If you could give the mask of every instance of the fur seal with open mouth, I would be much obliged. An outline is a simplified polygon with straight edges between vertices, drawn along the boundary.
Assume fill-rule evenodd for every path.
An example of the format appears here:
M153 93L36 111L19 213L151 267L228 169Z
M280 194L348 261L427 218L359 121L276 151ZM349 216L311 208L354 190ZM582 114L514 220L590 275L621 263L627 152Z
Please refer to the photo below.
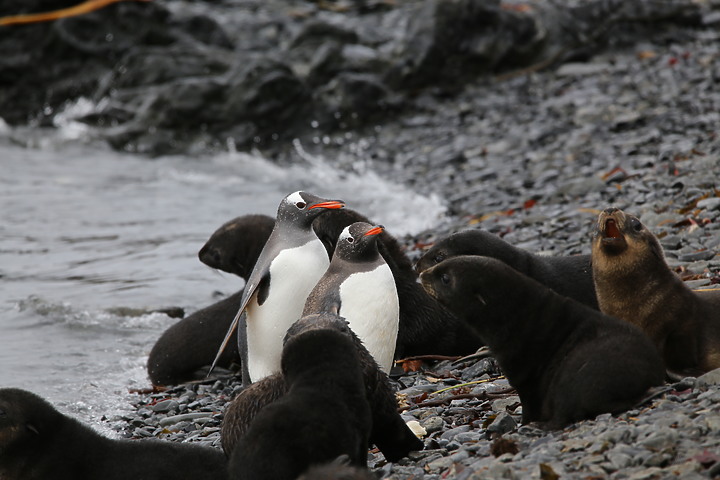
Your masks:
M567 297L562 296L497 259L478 256L459 256L444 261L421 273L422 284L430 293L476 329L487 343L512 386L517 389L523 408L523 423L534 421L541 422L548 428L561 428L573 422L606 413L616 413L630 408L644 396L649 388L664 383L664 371L661 357L653 344L640 330L626 322L611 317Z
M600 308L603 312L636 325L651 338L663 356L666 368L674 374L696 376L720 366L720 291L694 292L667 266L662 248L658 240L639 219L616 208L608 208L599 214L592 245L593 273Z

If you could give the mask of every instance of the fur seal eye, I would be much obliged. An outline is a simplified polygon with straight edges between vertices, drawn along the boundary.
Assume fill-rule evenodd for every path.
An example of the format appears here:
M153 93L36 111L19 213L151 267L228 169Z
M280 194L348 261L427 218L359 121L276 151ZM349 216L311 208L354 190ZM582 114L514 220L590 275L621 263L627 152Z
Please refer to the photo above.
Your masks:
M296 202L295 205L298 209L302 210L303 209L308 205L304 202L298 201L300 202Z
M6 414L6 412L2 409L0 409L0 417L5 416Z
M451 281L450 275L446 274L442 274L440 277L441 282L445 285L449 285Z
M643 229L643 227L640 221L634 218L633 217L630 221L630 225L632 229L633 228L634 231L639 232Z
M438 253L434 258L434 262L437 263L439 263L445 260L446 256L444 253Z

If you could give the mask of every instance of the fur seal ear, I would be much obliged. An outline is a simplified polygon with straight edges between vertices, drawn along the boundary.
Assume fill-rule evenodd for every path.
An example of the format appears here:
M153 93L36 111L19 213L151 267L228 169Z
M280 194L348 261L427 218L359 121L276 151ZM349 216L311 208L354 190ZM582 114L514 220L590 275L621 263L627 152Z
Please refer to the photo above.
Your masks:
M474 295L478 301L483 305L481 306L487 306L487 302L484 298L480 293L475 293L475 295Z
M40 433L38 429L32 424L31 423L27 423L25 428L36 435L40 435Z

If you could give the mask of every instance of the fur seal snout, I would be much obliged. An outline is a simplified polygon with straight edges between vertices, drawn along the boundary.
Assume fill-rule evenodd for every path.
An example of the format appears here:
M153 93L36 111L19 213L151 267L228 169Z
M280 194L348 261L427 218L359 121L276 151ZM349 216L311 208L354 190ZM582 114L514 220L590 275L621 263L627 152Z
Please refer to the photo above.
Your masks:
M635 325L651 338L662 354L667 369L676 374L696 376L720 366L720 312L717 308L720 291L697 293L692 291L667 265L662 247L657 239L638 218L615 208L608 208L599 214L592 246L593 275L601 311Z
M664 371L658 351L646 336L634 326L603 314L569 298L560 295L498 260L479 256L460 256L446 260L420 274L423 286L435 297L476 329L485 340L511 383L517 390L523 406L523 423L534 421L543 422L548 428L559 428L573 422L607 412L614 413L628 409L641 399L649 388L663 383Z

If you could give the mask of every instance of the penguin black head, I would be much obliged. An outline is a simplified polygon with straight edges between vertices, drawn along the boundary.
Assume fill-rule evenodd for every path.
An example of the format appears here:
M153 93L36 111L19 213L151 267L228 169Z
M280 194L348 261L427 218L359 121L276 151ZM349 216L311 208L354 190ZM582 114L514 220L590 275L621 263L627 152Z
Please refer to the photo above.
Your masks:
M364 222L355 222L344 229L339 236L334 255L346 261L365 261L377 257L379 254L377 246L378 235L384 231L384 227L380 225L374 226Z
M306 192L298 191L287 195L280 204L277 213L277 222L297 226L303 228L310 228L314 219L324 212L334 209L340 209L345 206L344 202L337 200L328 200L311 194Z

